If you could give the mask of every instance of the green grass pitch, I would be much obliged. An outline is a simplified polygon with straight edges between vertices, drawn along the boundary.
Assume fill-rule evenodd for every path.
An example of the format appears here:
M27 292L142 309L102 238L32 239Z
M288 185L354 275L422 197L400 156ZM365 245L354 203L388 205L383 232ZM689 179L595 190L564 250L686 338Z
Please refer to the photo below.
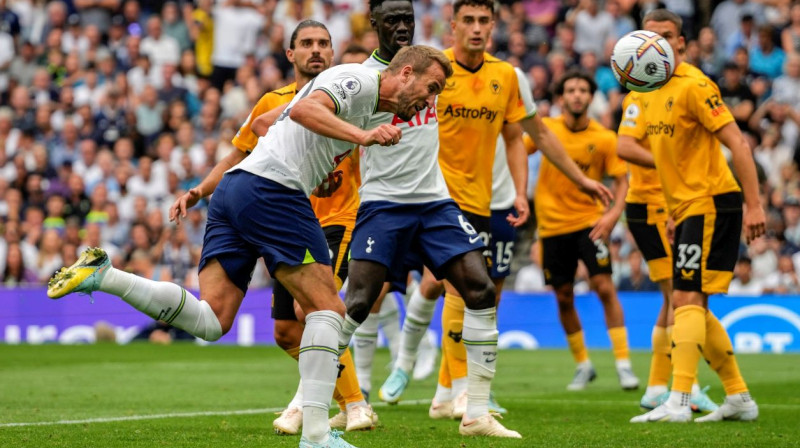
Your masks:
M72 346L0 346L0 447L18 448L73 447L193 447L297 447L299 438L272 434L273 411L289 401L297 385L297 364L277 348L180 345L162 346L135 344L126 346L106 345ZM382 423L375 431L346 434L346 440L361 448L430 447L478 448L525 447L755 447L800 446L800 355L741 355L738 360L762 414L756 423L676 424L631 425L627 421L637 413L641 392L620 391L609 352L592 351L599 378L586 391L575 393L564 390L574 368L568 351L531 351L501 351L494 391L500 402L511 411L502 422L523 434L523 440L461 438L455 421L431 421L427 416L427 403L376 407ZM434 377L411 385L404 400L429 400L436 386ZM388 352L378 351L373 378L373 395L387 374ZM712 385L711 396L719 402L724 395L717 379L705 366L700 366L701 383ZM649 354L633 353L634 371L646 382Z

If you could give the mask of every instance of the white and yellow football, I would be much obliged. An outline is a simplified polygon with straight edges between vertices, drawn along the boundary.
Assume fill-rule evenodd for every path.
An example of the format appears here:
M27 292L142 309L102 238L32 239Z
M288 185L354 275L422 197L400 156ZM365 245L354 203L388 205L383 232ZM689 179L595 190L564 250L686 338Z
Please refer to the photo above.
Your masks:
M650 31L638 30L625 35L615 44L611 58L611 67L615 77L620 84L630 90L638 92L649 92L659 88L668 82L675 68L675 62L673 50L667 40L658 34Z

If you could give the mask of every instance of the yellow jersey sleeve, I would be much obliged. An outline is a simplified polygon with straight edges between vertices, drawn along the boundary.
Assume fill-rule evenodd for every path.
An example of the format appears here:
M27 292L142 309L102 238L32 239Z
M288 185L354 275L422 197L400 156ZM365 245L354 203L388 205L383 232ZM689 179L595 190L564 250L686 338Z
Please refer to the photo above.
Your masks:
M602 147L605 154L605 175L612 177L626 176L628 172L628 168L626 163L618 157L616 149L617 145L617 136L612 132L608 132L602 144Z
M709 131L714 133L725 125L735 120L731 113L723 101L718 86L712 81L706 78L693 83L688 83L687 96L687 108L689 113Z
M640 103L640 95L632 92L624 98L622 107L623 111L623 116L618 131L619 135L631 136L638 140L643 140L646 136L646 130L645 121L642 115L642 106Z
M238 149L243 152L249 153L254 149L258 141L259 136L254 133L251 128L253 121L259 116L281 105L291 102L296 94L296 82L277 90L266 93L259 100L232 140L232 144Z

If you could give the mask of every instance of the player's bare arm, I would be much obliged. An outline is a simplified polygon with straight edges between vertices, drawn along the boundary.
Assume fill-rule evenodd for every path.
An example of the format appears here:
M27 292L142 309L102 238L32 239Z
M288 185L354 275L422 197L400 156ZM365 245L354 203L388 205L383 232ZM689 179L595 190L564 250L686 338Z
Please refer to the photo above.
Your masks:
M625 209L625 199L629 185L627 175L614 177L614 202L595 225L589 235L590 239L594 241L600 239L606 241L609 237L611 232Z
M202 180L200 184L178 197L169 210L169 221L175 221L179 226L181 218L185 218L187 210L197 204L198 201L210 195L215 189L221 180L225 172L239 163L247 156L247 153L238 149L233 149L227 156L220 160L208 175Z
M538 114L526 119L521 122L523 128L532 138L537 148L541 150L546 157L562 172L585 193L599 200L606 206L610 204L613 197L611 192L601 183L586 177L574 162L567 154L557 137L544 124Z
M655 168L654 159L652 153L638 143L634 137L625 135L619 135L617 143L617 154L619 158L633 164L648 168Z
M371 130L363 130L337 117L335 113L336 106L332 99L325 93L321 91L314 91L306 97L298 101L289 112L289 117L294 121L313 132L327 137L350 142L363 146L370 146L376 144L384 146L393 145L400 141L402 133L398 127L388 124L383 124Z
M766 217L760 199L756 170L751 151L739 128L735 123L731 122L716 131L716 136L720 142L730 149L732 156L733 168L741 184L744 200L744 210L743 225L748 244L766 232Z
M503 127L502 131L504 140L506 144L507 163L514 183L516 194L514 206L518 216L509 215L507 219L514 227L518 227L524 224L527 220L530 214L527 197L527 182L528 174L527 153L522 138L522 127L517 123L506 123Z

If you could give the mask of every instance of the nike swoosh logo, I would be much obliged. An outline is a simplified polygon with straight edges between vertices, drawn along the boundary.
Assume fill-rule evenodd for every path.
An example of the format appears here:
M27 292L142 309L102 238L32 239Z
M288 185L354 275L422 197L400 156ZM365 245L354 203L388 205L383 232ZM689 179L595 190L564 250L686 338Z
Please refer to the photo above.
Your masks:
M496 269L497 269L497 271L502 273L503 272L508 271L510 267L509 265L498 265Z
M481 236L470 237L469 240L470 244L473 244L480 240L481 240Z

